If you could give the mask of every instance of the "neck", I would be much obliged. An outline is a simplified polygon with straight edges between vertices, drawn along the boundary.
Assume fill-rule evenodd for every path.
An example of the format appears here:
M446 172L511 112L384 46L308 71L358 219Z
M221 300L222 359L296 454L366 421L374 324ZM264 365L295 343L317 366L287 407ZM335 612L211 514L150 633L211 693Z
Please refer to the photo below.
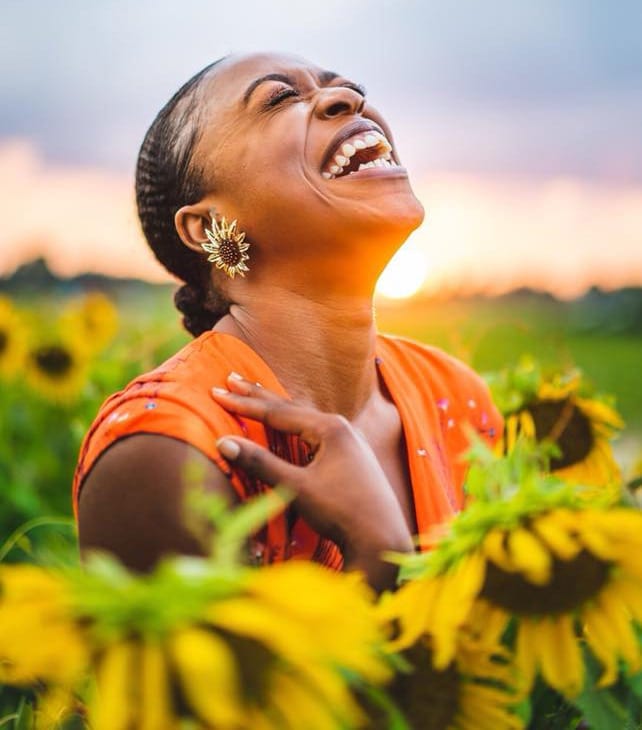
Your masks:
M239 337L263 358L292 398L326 412L338 413L353 420L365 407L377 389L377 376L374 362L376 337L371 297L364 295L332 296L331 300L313 299L281 287L269 286L245 296L243 302L232 306L229 313L214 328Z

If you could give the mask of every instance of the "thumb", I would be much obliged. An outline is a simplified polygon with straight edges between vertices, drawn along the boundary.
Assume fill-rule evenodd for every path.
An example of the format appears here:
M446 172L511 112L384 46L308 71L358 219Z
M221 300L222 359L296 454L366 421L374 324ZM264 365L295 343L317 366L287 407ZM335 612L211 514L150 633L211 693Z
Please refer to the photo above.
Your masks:
M277 456L265 448L245 438L226 436L216 441L216 446L223 457L232 465L239 468L247 474L271 486L281 485L296 489L300 480L300 473L302 469L293 465Z

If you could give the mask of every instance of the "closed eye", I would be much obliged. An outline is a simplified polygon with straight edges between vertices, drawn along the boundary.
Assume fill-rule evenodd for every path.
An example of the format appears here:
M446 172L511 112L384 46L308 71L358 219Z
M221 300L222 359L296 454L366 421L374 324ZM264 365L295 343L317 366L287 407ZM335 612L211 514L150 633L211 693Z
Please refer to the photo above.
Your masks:
M295 89L291 87L277 87L267 98L265 101L265 108L274 107L287 98L300 96L299 92Z
M348 88L353 90L359 94L363 97L365 97L367 93L366 88L360 84L349 82L347 82L340 85L344 87Z

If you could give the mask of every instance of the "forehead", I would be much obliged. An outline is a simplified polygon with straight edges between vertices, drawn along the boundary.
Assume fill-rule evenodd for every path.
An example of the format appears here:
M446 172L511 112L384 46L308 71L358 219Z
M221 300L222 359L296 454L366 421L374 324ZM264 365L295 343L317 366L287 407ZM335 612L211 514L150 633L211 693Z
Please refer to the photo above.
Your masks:
M225 58L209 72L207 94L215 96L218 103L232 103L242 98L249 85L257 79L267 74L276 73L294 77L307 76L313 81L327 80L328 75L333 76L337 75L322 68L300 57L288 54L270 53L258 53L247 55L233 55Z

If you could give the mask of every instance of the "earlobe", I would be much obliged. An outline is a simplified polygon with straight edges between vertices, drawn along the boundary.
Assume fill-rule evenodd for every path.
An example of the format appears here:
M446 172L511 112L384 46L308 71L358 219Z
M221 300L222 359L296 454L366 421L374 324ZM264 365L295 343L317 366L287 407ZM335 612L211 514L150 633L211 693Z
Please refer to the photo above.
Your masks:
M202 202L196 204L183 206L175 213L175 224L176 230L183 243L191 249L199 253L203 253L202 243L208 240L204 229L210 225L210 218L209 211L212 206Z

